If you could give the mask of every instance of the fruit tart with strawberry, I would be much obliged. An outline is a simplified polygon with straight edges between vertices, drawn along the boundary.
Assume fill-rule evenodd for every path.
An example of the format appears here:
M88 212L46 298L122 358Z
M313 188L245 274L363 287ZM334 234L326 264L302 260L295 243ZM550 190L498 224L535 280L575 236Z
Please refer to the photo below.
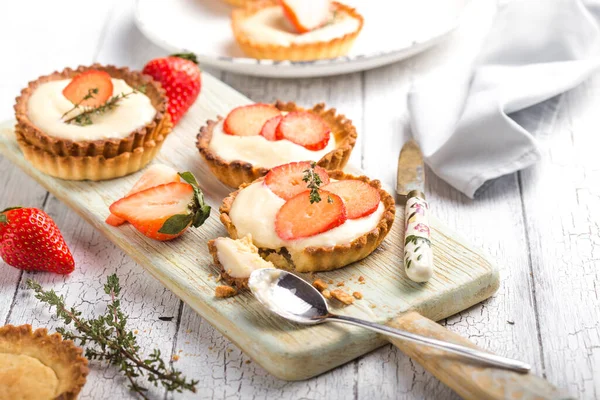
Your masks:
M129 69L96 64L75 69L68 68L39 78L28 85L16 100L15 111L17 122L15 131L18 143L26 159L35 167L48 175L71 180L99 180L115 178L129 174L143 168L158 152L173 127L167 110L167 98L161 85L149 76Z
M274 104L265 104L259 103L235 108L224 118L220 117L215 121L209 121L200 130L197 140L197 146L203 158L218 179L229 186L236 187L244 183L249 183L268 173L271 168L290 162L307 160L316 162L319 166L328 170L342 169L347 163L357 138L356 130L351 121L344 116L336 113L336 109L326 109L324 104L319 104L310 109L304 109L291 102L278 102Z
M328 0L265 0L248 2L244 7L232 11L232 29L238 45L248 56L259 59L286 60L298 61L335 58L347 54L363 26L363 17L354 9L346 5Z
M231 238L236 239L249 235L263 257L280 268L293 269L299 272L313 272L337 269L366 257L378 247L392 227L395 213L394 198L381 188L380 182L363 176L357 177L338 171L328 171L311 162L294 162L273 168L266 176L246 185L225 198L220 209L220 218Z

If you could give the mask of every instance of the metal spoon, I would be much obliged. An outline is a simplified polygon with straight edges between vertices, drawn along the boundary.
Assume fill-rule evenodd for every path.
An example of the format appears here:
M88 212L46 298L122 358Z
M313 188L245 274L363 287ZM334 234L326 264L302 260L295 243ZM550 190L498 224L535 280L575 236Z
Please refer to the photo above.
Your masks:
M347 316L332 314L329 310L325 298L310 284L293 274L282 270L268 268L253 271L249 279L249 287L260 303L273 312L286 319L302 324L319 324L325 322L339 322L362 327L387 335L444 350L484 364L523 373L529 372L531 368L528 364L467 347L415 334L383 325Z

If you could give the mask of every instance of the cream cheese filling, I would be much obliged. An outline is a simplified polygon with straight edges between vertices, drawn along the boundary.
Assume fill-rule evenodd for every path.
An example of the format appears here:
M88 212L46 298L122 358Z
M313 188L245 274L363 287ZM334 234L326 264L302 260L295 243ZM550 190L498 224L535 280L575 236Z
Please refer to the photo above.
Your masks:
M217 255L218 259L226 273L233 278L248 278L254 270L265 268L274 268L273 264L261 258L256 247L252 242L252 236L247 236L243 238L236 240L226 237L222 237L215 239L215 245L217 249Z
M210 150L224 160L228 162L237 160L247 162L256 167L272 168L276 166L295 161L318 161L329 152L335 149L336 144L334 135L330 134L330 139L326 147L320 150L315 151L307 149L286 139L275 141L270 141L259 135L253 136L239 136L226 134L223 130L224 120L220 120L213 128L212 136L209 146Z
M345 13L341 12L336 16L332 22L306 33L298 34L285 18L282 7L278 6L273 6L262 9L254 14L245 19L242 23L241 28L246 35L251 39L257 42L285 46L289 46L292 44L301 44L317 42L326 42L339 38L356 31L360 25L360 21Z
M62 91L72 80L67 79L43 83L33 92L28 102L28 115L31 122L47 135L62 139L74 141L88 141L108 139L121 139L127 137L134 131L151 122L156 115L156 111L148 97L142 93L134 93L119 101L117 107L102 114L92 116L93 124L82 126L72 123L67 125L62 117L64 113L73 108L73 103L63 96ZM122 79L112 79L113 85L113 96L130 93L133 89ZM82 111L73 111L66 115L65 119L75 116Z
M284 247L293 250L301 250L307 247L314 246L328 247L346 244L377 227L385 209L383 203L380 203L376 211L369 215L362 218L347 220L341 225L328 231L306 238L289 241L281 239L275 231L275 220L277 212L283 205L285 201L270 190L261 180L254 183L240 191L233 202L229 215L240 237L251 234L255 245L262 248L277 249Z

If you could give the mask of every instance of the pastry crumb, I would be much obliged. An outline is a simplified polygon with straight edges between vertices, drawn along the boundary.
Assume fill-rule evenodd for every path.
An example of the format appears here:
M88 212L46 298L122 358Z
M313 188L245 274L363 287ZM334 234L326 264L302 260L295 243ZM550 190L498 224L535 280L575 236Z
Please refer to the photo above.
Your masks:
M333 284L335 282L331 279L329 279L328 282L329 284Z
M323 291L328 288L328 286L324 281L320 279L316 279L312 284L318 290L322 292Z
M363 276L359 276L358 281L362 283L363 281L364 283L365 279Z
M343 281L339 282L335 285L338 287L340 287L345 286L345 282Z
M349 294L340 289L336 289L331 291L331 295L338 300L343 303L347 305L349 305L353 303L354 302L354 298Z
M373 309L377 307L375 304L371 304L370 307L370 308L374 308Z
M237 294L237 290L235 288L228 286L222 285L220 285L215 288L215 297L218 298L226 298L234 296Z
M137 335L139 332L137 329L132 332Z
M352 294L354 298L358 299L362 299L363 297L362 293L357 291L354 291L356 292L352 292L354 293Z
M331 299L332 297L331 292L327 289L326 289L322 291L322 295L327 299Z
M180 356L178 355L173 355L172 358L173 361L178 361L180 358Z
M251 360L246 360L245 362L246 364L250 364L251 362Z

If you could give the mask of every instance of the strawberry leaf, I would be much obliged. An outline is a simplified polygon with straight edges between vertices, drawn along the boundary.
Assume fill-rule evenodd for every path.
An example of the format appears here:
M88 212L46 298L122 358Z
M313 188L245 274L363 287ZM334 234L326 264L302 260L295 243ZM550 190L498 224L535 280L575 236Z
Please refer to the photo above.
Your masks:
M198 188L198 184L196 179L192 173L188 171L182 173L178 173L181 178L186 182L191 185L195 188Z
M211 207L205 204L203 204L196 213L194 217L193 224L194 227L198 227L202 225L208 218L210 216L211 208Z
M185 59L194 63L194 64L198 64L198 61L196 55L193 53L175 53L177 54L172 54L171 57L176 57Z
M0 223L3 223L4 224L8 222L7 218L5 214L0 214Z
M194 218L194 214L177 214L168 218L158 232L161 233L174 235L179 233L187 227Z

